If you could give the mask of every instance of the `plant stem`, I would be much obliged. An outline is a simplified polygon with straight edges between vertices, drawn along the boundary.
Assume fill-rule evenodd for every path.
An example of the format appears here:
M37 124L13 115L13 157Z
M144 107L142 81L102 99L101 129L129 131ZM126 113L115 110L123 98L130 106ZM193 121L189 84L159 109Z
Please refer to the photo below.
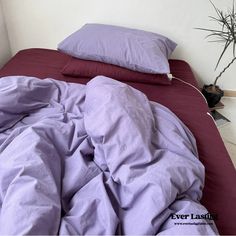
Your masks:
M216 78L213 85L215 87L218 80L222 75L233 63L236 59L236 57L234 57L231 61L224 69Z

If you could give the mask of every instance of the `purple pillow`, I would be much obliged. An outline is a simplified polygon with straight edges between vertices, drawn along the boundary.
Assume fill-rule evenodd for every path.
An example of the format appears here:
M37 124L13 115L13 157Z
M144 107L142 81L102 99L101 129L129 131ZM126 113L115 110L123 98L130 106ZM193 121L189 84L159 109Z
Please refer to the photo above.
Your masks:
M69 36L58 45L58 50L80 59L98 61L124 67L136 71L154 74L165 74L170 73L168 59L176 46L174 42L162 35L150 32L139 30L115 26L98 24L86 24L79 30Z

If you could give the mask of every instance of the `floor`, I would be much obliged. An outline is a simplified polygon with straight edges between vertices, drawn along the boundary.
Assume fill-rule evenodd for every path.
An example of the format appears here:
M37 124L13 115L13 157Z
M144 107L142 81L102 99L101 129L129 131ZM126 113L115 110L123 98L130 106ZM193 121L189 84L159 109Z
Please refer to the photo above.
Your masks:
M233 162L236 169L236 97L223 97L221 101L225 105L223 109L216 110L230 120L231 122L222 126L218 127L219 130L226 147Z

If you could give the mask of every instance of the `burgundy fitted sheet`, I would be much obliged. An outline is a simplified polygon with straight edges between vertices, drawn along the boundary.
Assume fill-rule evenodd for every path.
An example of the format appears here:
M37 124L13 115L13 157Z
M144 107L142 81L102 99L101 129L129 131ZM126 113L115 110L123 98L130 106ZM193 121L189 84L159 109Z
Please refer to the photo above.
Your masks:
M204 165L206 170L205 186L203 192L202 204L207 208L210 213L217 214L218 218L215 222L218 228L220 234L236 234L236 226L235 222L236 216L236 210L235 206L236 200L236 172L213 120L208 113L209 111L204 99L196 90L180 81L173 80L171 86L156 85L139 83L127 83L145 93L150 100L160 103L166 106L171 110L185 123L195 136L197 143L200 159ZM71 57L55 50L43 49L28 49L18 52L0 71L0 77L12 75L21 75L32 76L42 78L52 78L65 81L77 83L86 83L90 78L76 78L62 75L60 72L70 58ZM185 62L180 60L170 60L171 73L175 76L197 87L197 83L189 65Z

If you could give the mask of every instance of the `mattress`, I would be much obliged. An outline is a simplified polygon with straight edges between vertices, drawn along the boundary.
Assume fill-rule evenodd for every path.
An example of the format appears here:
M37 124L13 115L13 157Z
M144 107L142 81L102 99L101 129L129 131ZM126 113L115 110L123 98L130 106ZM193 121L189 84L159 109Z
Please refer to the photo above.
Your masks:
M235 223L236 213L232 206L236 201L236 172L224 145L214 122L209 112L206 102L197 89L195 89L191 86L198 86L190 67L187 63L181 60L169 60L171 72L175 77L179 77L182 81L173 79L171 86L126 82L130 85L146 94L149 99L157 102L167 107L179 117L192 132L196 138L200 161L204 164L206 173L205 185L201 202L208 210L212 214L216 214L217 218L215 222L218 228L220 234L236 234L236 227ZM0 71L0 77L12 75L21 75L32 76L40 78L51 78L76 83L87 83L91 78L76 78L62 75L60 72L70 58L71 57L55 50L43 49L28 49L18 52Z

